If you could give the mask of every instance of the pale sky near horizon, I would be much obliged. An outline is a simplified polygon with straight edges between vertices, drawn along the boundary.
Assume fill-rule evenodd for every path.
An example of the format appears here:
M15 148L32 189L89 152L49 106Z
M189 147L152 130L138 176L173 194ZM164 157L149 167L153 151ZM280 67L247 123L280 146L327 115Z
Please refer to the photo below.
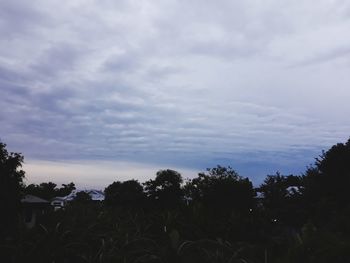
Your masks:
M1 0L0 5L0 140L7 144L10 151L22 152L25 158L28 182L47 180L62 183L73 180L81 187L103 187L115 180L138 179L142 181L152 178L159 169L171 168L180 171L186 177L193 177L199 172L218 164L231 166L243 176L247 176L257 183L261 182L265 175L277 172L300 174L325 149L336 143L346 141L350 135L350 2L345 0L296 1L260 0L217 1L179 0L105 0L37 1Z

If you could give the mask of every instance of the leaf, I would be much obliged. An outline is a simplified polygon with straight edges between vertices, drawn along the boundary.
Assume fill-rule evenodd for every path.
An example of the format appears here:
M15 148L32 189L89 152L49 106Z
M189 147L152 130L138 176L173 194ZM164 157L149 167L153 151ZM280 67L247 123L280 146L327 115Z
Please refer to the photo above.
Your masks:
M175 249L177 248L179 244L180 236L179 232L175 229L173 229L170 233L169 235L171 243L172 248Z

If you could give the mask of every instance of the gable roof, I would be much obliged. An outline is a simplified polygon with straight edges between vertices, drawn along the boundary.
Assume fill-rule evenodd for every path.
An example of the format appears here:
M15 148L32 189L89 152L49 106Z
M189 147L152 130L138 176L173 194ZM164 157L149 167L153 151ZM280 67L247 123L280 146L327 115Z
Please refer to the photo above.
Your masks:
M33 195L26 195L22 198L21 202L24 203L43 204L47 204L49 203L48 201Z

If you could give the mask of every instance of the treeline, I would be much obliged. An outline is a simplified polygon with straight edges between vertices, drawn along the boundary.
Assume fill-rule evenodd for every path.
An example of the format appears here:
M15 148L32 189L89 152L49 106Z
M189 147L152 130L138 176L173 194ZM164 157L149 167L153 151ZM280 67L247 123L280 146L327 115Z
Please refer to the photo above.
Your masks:
M350 197L349 193L350 169L350 140L345 143L338 143L315 159L315 163L301 175L269 175L259 187L255 188L249 179L241 177L230 167L219 166L212 168L192 179L184 180L179 172L172 170L159 170L154 178L143 183L133 180L112 182L105 190L105 201L101 203L86 202L88 197L80 196L65 209L50 213L43 217L40 225L31 230L11 230L19 232L15 239L4 241L9 262L20 262L31 259L41 262L275 262L350 262ZM7 152L4 144L0 144L1 148L1 181L2 199L12 201L1 206L13 212L20 208L19 199L21 195L28 193L47 199L68 194L75 189L74 183L70 183L59 188L52 182L26 186L23 184L24 172L19 169L23 159L22 155ZM2 226L11 225L10 217L15 218L15 212L2 218ZM2 233L8 233L9 227L2 227Z
M36 184L30 184L24 188L23 193L28 194L34 195L47 200L50 200L55 197L63 197L69 195L72 191L76 189L75 185L73 182L66 184L62 184L61 188L56 186L58 185L52 182L42 182L44 183Z

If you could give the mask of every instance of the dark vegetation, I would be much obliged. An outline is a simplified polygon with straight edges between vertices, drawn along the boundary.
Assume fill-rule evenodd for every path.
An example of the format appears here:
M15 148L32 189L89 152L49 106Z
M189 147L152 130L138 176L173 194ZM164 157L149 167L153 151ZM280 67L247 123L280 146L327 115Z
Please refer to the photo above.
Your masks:
M275 174L267 176L263 184L255 190L249 179L241 177L230 167L219 166L212 168L190 180L184 180L178 172L171 170L162 170L156 173L156 177L142 184L135 180L113 182L105 190L105 201L101 203L92 202L83 191L64 209L47 213L33 229L26 229L21 225L20 214L21 206L20 201L22 196L29 193L46 199L69 194L75 187L72 182L59 188L53 183L32 184L27 186L23 185L24 173L20 168L24 157L20 154L7 152L5 144L0 143L0 165L1 245L0 262L176 262L287 262L350 262L350 141L335 145L316 159L315 163L301 176Z
M39 185L35 184L31 184L27 186L26 187L25 192L42 198L48 200L49 200L55 197L59 196L61 197L69 195L72 191L76 189L74 183L72 182L68 184L63 184L61 188L57 188L56 184L52 182L47 182L49 183L40 183Z

